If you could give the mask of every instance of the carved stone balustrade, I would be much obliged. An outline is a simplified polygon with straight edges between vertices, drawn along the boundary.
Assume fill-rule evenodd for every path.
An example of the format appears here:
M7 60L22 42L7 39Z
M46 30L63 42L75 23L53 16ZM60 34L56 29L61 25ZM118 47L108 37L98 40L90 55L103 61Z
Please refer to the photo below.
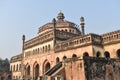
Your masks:
M104 46L105 45L113 43L120 42L120 30L118 30L113 32L107 33L102 35L103 41Z
M77 47L79 47L86 46L91 44L100 45L102 44L102 40L101 36L94 34L87 34L87 35L75 37L71 39L67 40L64 42L57 44L56 44L55 48L55 52L63 51L66 50L73 49Z

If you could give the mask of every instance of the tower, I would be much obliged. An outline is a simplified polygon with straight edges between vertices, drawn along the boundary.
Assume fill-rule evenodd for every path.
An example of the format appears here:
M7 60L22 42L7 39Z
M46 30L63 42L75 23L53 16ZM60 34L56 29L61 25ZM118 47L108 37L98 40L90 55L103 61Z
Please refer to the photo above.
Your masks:
M82 35L85 35L84 26L85 25L84 21L84 17L81 17L80 19L80 23L82 31Z
M56 19L54 17L52 21L53 25L54 37L53 36L54 45L54 49L55 49L56 39ZM55 50L54 50L54 51L55 51Z

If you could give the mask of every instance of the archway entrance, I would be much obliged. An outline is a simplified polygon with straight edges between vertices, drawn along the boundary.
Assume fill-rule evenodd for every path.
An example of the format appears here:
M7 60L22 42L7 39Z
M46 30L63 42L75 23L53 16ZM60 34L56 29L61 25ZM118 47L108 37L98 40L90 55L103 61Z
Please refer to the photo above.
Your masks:
M45 72L47 72L50 68L50 63L48 62L45 67Z
M29 79L30 79L30 64L26 69L26 78Z
M36 64L34 67L34 79L37 80L39 76L39 64Z

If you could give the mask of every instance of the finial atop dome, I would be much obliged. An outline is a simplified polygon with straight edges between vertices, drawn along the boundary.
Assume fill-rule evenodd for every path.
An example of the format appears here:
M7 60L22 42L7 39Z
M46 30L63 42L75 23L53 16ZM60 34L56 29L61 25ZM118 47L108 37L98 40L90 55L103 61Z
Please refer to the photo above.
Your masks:
M60 11L60 14L59 12L57 17L58 21L64 21L64 17L65 18L63 13Z
M80 19L81 23L84 23L84 17L81 17Z

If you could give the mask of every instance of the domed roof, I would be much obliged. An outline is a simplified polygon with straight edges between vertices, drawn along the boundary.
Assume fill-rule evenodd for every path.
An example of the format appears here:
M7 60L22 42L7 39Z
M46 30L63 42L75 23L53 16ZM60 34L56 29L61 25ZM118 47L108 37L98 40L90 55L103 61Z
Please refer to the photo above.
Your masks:
M65 18L63 13L61 12L57 14L59 15L57 17L58 21L64 21L64 17Z
M77 31L78 32L80 32L79 27L78 25L73 22L71 22L63 19L65 18L63 13L61 12L59 12L57 18L57 20L53 19L52 22L47 23L39 28L39 29L38 33L41 34L46 31L49 31L53 29L53 22L55 21L56 24L55 25L56 29L60 30L65 29L69 29L73 30L73 29Z

